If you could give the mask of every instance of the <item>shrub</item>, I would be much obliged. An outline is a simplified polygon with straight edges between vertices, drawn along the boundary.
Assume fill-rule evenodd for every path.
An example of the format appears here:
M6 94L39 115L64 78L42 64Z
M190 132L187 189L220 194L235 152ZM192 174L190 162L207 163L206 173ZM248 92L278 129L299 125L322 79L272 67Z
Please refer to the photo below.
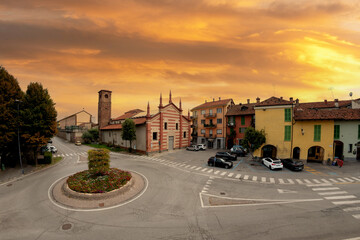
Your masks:
M92 150L88 150L88 164L89 172L93 175L97 175L97 176L101 175L105 175L105 173L109 170L110 164L109 154L109 150L105 149L96 149Z
M91 143L92 141L92 135L87 131L88 132L84 132L82 135L82 139L83 139L85 143Z
M44 153L44 158L42 162L44 164L51 164L52 162L52 153L48 151Z

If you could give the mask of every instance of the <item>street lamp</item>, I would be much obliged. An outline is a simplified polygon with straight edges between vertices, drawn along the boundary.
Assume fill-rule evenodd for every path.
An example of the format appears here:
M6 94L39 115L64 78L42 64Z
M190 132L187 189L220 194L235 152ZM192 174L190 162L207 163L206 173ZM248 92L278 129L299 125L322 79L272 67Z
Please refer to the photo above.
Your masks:
M17 99L16 98L15 103L17 103L18 117L17 136L18 134L18 143L19 159L22 172L22 174L24 174L24 170L23 168L21 156L20 142L19 127L20 123L19 116L20 118L19 110L19 106L22 101L21 101Z

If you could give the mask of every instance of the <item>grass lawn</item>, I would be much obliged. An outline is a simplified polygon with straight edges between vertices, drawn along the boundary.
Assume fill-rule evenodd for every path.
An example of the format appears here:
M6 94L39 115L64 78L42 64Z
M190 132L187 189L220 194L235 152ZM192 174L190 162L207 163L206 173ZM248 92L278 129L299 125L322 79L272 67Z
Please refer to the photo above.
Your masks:
M84 145L89 146L95 148L104 148L114 152L128 152L128 150L122 148L116 147L110 147L104 144L94 144L92 143L88 144L84 143Z

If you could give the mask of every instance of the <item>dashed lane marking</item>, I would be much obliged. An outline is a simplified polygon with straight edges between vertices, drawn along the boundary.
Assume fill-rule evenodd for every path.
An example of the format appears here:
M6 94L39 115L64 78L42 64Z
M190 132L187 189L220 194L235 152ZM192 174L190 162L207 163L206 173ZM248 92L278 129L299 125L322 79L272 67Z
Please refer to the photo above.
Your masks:
M253 176L252 181L257 181L257 176Z
M244 178L244 180L248 180L249 179L249 175L245 175Z
M360 207L351 207L349 208L344 208L343 211L347 212L356 211L360 211Z
M344 201L332 202L333 204L338 205L354 204L356 204L360 203L360 200L354 200L352 201Z
M316 191L324 191L335 190L339 190L339 188L337 187L322 187L320 188L314 188L311 190Z
M329 200L333 200L348 199L352 199L357 198L356 196L352 195L346 195L344 196L336 196L324 197L325 199Z
M228 172L223 172L219 175L223 176Z
M215 171L214 174L217 174L221 171Z
M335 191L333 192L322 192L318 193L319 195L326 196L333 195L346 194L349 192L345 191Z
M228 177L232 177L234 174L235 173L230 173L229 172Z
M241 174L237 174L235 178L239 179L241 176Z

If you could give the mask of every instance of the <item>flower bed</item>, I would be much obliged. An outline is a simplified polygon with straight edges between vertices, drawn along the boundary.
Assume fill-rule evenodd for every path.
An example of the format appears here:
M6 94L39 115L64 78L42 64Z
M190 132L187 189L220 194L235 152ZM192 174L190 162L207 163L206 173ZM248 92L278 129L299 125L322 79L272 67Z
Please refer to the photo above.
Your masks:
M89 170L82 171L75 174L71 176L67 179L67 183L70 189L77 192L86 193L102 193L109 192L113 190L118 189L127 183L132 177L130 173L116 168L111 168L104 173L100 175L94 175L89 172Z

